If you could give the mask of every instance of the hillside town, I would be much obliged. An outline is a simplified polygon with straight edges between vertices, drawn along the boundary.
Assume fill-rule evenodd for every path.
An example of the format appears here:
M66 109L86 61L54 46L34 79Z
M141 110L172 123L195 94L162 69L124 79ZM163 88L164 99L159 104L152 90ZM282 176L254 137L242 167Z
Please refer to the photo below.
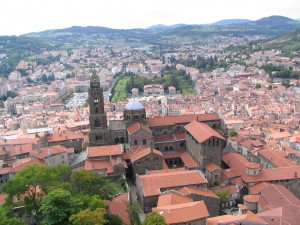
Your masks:
M247 53L232 48L252 41L263 40L264 36L254 35L241 38L220 36L203 43L183 43L171 49L167 47L162 51L151 45L138 48L98 45L69 50L45 51L26 60L20 60L14 71L6 78L1 78L0 96L6 96L0 109L0 189L20 171L30 165L46 165L50 166L69 165L74 170L82 169L100 174L108 178L123 177L126 181L126 190L107 204L111 212L121 216L124 224L130 224L124 201L137 203L140 208L139 216L142 221L148 212L155 212L164 218L167 224L206 224L210 225L221 224L298 224L300 215L300 79L276 77L266 69L269 65L295 72L300 72L300 58L296 55L287 55L276 49L263 50L255 46ZM191 93L184 93L185 87L170 82L160 83L151 82L140 84L133 82L129 85L131 77L154 81L166 77L166 71L171 69L188 77L192 81ZM127 79L127 91L123 100L114 101L121 75ZM212 60L204 69L197 68L192 62L202 60ZM0 196L0 204L4 204L6 196L3 192ZM7 57L4 53L0 59Z

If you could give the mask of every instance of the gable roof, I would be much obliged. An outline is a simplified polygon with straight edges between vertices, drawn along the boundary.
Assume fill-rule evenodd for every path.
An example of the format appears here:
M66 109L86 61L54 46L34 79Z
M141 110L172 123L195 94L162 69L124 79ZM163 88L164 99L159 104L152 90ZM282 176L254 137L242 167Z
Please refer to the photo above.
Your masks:
M208 182L207 181L204 177L200 171L194 170L178 170L180 171L175 170L165 171L165 169L163 173L159 173L159 171L156 171L156 173L144 175L137 176L138 180L139 179L143 189L143 195L146 196L151 196L160 195L161 193L161 189L168 188L196 185L206 184Z
M215 198L219 198L215 193L210 190L205 189L201 188L189 187L184 187L179 189L176 191L185 195L192 194L194 194L204 196Z
M201 143L212 137L215 137L223 140L227 140L226 139L209 126L206 124L200 122L194 121L183 127L200 143Z
M249 223L247 224L269 224L262 219L250 211L247 212L247 213L240 215L226 215L209 218L207 220L207 225L216 225L220 224L220 221L222 221L222 223L227 224L233 223L235 224L239 222L246 221Z
M217 114L215 113L211 113L209 114L198 114L188 115L172 116L168 116L151 118L147 118L148 125L149 127L164 126L168 126L178 124L186 124L191 122L195 120L200 121L204 121L219 120L219 118Z
M158 207L166 206L171 205L185 203L189 202L193 202L193 199L188 197L186 197L178 193L171 192L169 193L163 193L163 194L159 196L157 206Z
M134 134L136 132L141 129L142 129L151 133L151 130L146 126L138 122L136 123L135 123L128 127L127 130L129 134L130 135Z
M179 204L165 206L161 206L156 208L153 208L152 210L165 218L166 223L171 224L184 223L201 219L208 217L209 217L209 214L205 204L204 201L198 201L194 202L190 202Z
M88 158L101 157L107 156L111 156L122 155L122 147L119 143L119 145L114 145L100 146L88 147L87 150L87 154Z
M53 134L49 137L48 142L67 141L66 140L82 139L83 138L83 134L81 133L55 133Z

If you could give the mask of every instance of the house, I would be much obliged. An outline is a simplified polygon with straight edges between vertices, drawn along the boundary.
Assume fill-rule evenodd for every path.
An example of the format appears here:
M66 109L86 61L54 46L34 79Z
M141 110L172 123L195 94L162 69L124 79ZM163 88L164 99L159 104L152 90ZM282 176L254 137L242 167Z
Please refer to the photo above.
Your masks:
M83 138L83 134L81 133L54 133L48 137L47 138L48 147L60 145L62 145L67 148L74 148L76 154L77 153L81 151L82 151Z
M128 138L128 142L130 145L131 146L138 146L142 145L144 146L151 147L152 145L151 141L148 140L152 140L152 133L150 129L146 126L138 122L133 124L127 128Z
M136 180L137 194L138 200L144 212L150 212L152 208L157 206L158 197L165 191L170 190L175 190L182 187L186 186L191 187L198 187L207 188L207 182L202 172L197 170L172 169L174 170L164 170L150 171L145 175L137 175Z
M164 93L164 89L163 85L159 84L151 84L147 85L144 85L144 95L148 96L151 95L163 95Z
M153 208L152 211L157 213L165 218L166 223L172 225L186 225L193 224L206 225L206 218L209 217L209 214L204 201L193 201L191 198L183 196L178 193L170 192L172 193L164 193L160 195L158 200L157 207Z
M40 148L37 153L32 156L34 157L41 160L42 160L49 166L66 165L70 165L74 158L74 149L72 148L65 148L65 147L61 145L56 145L58 146L54 146L42 148Z
M226 215L209 218L207 220L207 225L226 225L239 224L244 225L242 224L249 225L267 225L268 223L266 222L258 216L253 213L249 211L247 213L239 215Z
M101 175L113 177L117 175L123 175L127 166L124 160L122 155L123 153L123 148L121 144L117 144L119 145L98 146L88 147L86 151L86 155L87 157L85 161L84 162L84 169L89 171L93 171Z
M197 121L193 121L184 127L186 131L186 142L187 150L189 153L201 168L204 169L208 163L213 163L221 167L221 158L222 152L226 145L226 139L212 128L206 124Z

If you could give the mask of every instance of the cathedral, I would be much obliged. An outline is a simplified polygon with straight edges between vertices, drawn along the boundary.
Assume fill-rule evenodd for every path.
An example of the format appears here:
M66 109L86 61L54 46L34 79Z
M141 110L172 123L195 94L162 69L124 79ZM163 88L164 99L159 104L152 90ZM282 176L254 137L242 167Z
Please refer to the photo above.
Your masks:
M108 123L104 107L103 89L101 88L99 77L94 73L91 78L88 98L90 111L89 121L90 125L89 136L89 146L87 151L103 152L99 155L104 156L112 163L117 162L124 165L126 169L126 174L133 178L138 174L145 174L147 170L162 169L181 167L192 169L198 168L204 170L206 166L211 163L221 166L221 154L226 144L226 139L220 134L221 126L221 121L216 113L157 117L151 118L147 118L145 108L139 101L131 101L125 106L123 120L112 120ZM121 149L120 154L110 153L108 146L116 146L117 149ZM114 161L114 157L119 159Z

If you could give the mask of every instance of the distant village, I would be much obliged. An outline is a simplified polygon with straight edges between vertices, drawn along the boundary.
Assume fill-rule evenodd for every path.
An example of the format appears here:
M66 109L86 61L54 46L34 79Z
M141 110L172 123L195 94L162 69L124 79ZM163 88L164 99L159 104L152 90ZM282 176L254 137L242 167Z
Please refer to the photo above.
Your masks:
M206 224L210 225L219 224L299 224L300 214L300 80L273 77L261 67L265 65L283 66L293 71L300 71L300 57L285 56L280 50L260 50L245 54L223 50L231 44L237 45L264 38L260 36L250 36L246 38L218 37L210 42L199 44L184 43L169 52L160 53L151 46L141 48L96 46L65 51L45 51L29 60L21 60L14 71L8 77L0 80L0 96L10 92L16 93L16 98L8 97L0 110L0 188L19 171L30 165L70 165L73 170L83 169L100 174L110 179L120 175L128 180L127 190L110 203L110 211L115 212L121 203L118 198L138 203L141 209L140 218L144 218L146 213L155 212L164 217L167 224ZM173 85L165 86L160 83L143 85L143 91L134 86L125 101L111 103L113 92L119 74L126 73L150 79L161 76L164 69L171 66L186 73L194 83L194 95L185 95ZM205 58L214 57L227 63L227 67L202 71L197 68L179 63L198 56ZM45 65L37 63L37 59L44 59L57 56L58 60ZM129 219L124 211L121 215L124 223ZM0 194L0 204L4 204L5 194ZM0 62L7 55L1 54Z

